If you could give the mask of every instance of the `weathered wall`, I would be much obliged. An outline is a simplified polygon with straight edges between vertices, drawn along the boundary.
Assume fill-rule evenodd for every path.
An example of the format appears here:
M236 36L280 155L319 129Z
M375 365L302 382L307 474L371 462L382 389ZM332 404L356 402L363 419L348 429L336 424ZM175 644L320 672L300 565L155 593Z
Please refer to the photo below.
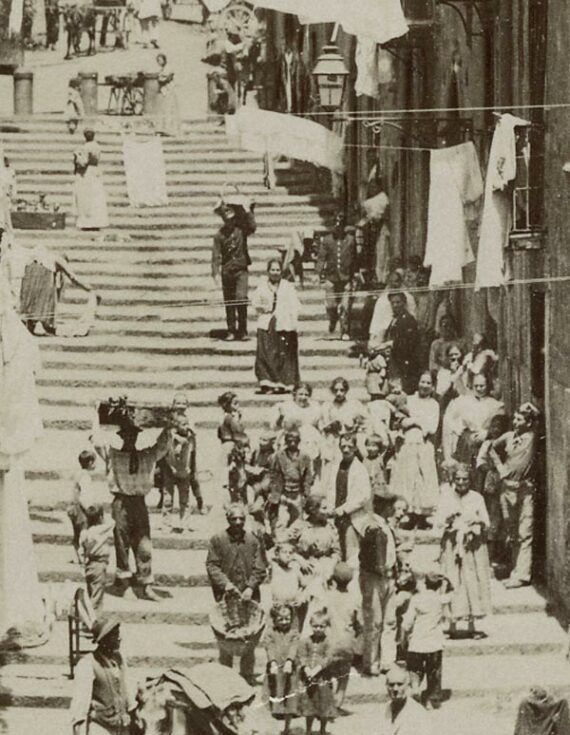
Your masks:
M570 283L550 284L549 295L548 393L547 422L549 429L547 437L548 459L547 579L550 592L569 610L570 606L569 533L570 507L568 498L570 435ZM547 119L545 179L546 183L545 194L547 237L548 273L552 276L566 276L570 274L570 177L561 170L564 163L570 160L570 109L549 110ZM570 47L570 18L564 0L550 0L548 10L548 38L546 100L549 104L567 103L570 98L570 78L568 74L568 55Z

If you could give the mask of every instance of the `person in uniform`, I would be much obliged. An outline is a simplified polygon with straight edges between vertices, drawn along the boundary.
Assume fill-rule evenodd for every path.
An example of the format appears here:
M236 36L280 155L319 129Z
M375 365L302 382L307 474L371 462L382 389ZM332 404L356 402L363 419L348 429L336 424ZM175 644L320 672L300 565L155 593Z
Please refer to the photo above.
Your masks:
M334 227L331 234L327 235L321 242L318 254L317 270L321 284L325 286L325 301L327 314L329 321L329 333L333 334L339 321L341 337L348 336L349 323L348 325L350 290L357 266L357 249L354 235L347 231L345 215L340 211L336 217Z
M223 225L215 235L212 256L212 277L217 284L221 273L221 282L226 312L226 317L228 332L226 340L247 340L248 268L251 262L248 250L247 236L255 232L256 226L254 211L255 202L248 202L248 208L221 201L214 210L223 219Z

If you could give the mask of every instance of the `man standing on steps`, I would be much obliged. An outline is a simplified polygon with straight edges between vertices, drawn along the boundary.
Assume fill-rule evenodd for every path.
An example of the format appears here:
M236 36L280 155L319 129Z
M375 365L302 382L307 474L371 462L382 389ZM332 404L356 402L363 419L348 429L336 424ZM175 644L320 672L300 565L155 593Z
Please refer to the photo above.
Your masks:
M132 575L129 564L129 550L133 551L136 564L136 582L142 598L154 601L159 599L151 586L152 580L151 566L152 550L149 515L144 497L153 489L153 480L156 463L170 451L172 442L172 430L167 428L162 431L154 445L144 449L136 449L136 443L140 429L131 423L125 422L118 432L124 444L120 450L106 445L103 439L95 433L92 440L96 450L106 463L107 473L114 498L112 504L112 516L115 523L114 536L116 556L116 571L115 590L117 594L124 594Z
M260 602L260 586L267 575L259 544L255 536L245 530L245 513L242 504L234 503L227 509L226 516L229 525L226 530L211 537L208 549L206 568L216 602L225 599L230 605L233 599L239 608L239 600L246 602L252 600ZM240 675L250 683L254 684L255 651L247 649L240 661ZM222 665L232 667L234 657L221 649L219 660Z
M254 212L255 203L241 196L233 196L219 202L214 211L223 219L223 224L214 237L212 257L212 275L214 282L218 285L220 273L228 329L227 340L247 340L247 332L248 267L251 263L248 248L247 238L257 230Z
M340 210L336 216L332 233L328 235L322 240L318 254L317 270L321 283L325 288L325 302L326 310L329 321L329 334L333 334L339 321L341 339L349 339L349 316L350 292L357 265L357 250L354 235L347 231L345 214Z

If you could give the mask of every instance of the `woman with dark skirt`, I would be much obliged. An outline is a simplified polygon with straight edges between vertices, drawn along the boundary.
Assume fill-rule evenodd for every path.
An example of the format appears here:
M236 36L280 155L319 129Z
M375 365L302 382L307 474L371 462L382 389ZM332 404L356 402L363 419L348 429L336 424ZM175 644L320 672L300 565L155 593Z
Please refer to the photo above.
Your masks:
M263 279L253 295L252 302L258 316L255 372L259 385L259 393L289 393L300 380L298 357L298 318L300 307L294 284L283 278L281 261L273 259L268 262L267 277Z

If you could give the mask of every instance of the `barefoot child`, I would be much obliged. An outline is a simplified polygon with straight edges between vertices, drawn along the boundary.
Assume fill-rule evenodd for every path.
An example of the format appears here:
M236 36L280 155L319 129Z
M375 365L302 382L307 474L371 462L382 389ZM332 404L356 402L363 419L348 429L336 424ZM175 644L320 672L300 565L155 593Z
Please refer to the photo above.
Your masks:
M301 572L299 561L295 558L293 546L286 542L281 542L276 545L274 559L271 566L271 583L270 587L272 603L289 605L295 611L294 620L295 627L299 630L301 626L300 611L306 598L304 587L304 577Z
M106 581L106 572L110 557L109 543L112 538L115 524L113 520L104 521L104 510L102 505L98 504L89 506L85 511L87 522L87 528L80 533L79 552L84 565L86 584L89 597L96 612L101 611Z
M353 659L357 652L359 642L356 638L360 635L361 629L359 618L359 605L355 604L354 597L349 587L354 575L351 567L346 562L338 562L335 567L332 578L333 586L324 596L324 603L331 620L332 657L333 661L332 669L336 681L335 700L336 707L340 710L343 706L346 694Z
M441 702L442 662L444 639L444 609L449 603L449 582L440 574L433 571L425 575L424 588L411 597L408 609L403 620L403 628L408 636L407 666L416 695L420 696L426 708L440 708ZM426 688L420 695L420 689L424 676L426 680Z
M92 476L95 470L96 456L94 452L89 450L85 450L80 453L78 457L80 469L76 476L74 486L72 501L66 512L71 520L73 531L73 544L77 560L81 563L79 555L79 539L81 531L87 528L87 521L85 515L85 509L92 504Z
M301 641L298 655L301 687L299 699L299 715L306 717L306 735L311 735L313 722L315 718L319 720L320 726L320 735L325 735L328 720L334 720L337 713L335 704L333 684L327 668L332 662L332 644L329 637L330 621L329 616L322 612L315 612L310 618L311 635L308 639Z
M265 637L264 644L267 655L267 666L264 684L264 698L268 703L273 718L284 720L283 735L287 735L290 730L291 719L297 715L298 663L297 656L299 644L299 631L294 622L293 610L290 606L277 603L271 609L272 626L268 631Z

